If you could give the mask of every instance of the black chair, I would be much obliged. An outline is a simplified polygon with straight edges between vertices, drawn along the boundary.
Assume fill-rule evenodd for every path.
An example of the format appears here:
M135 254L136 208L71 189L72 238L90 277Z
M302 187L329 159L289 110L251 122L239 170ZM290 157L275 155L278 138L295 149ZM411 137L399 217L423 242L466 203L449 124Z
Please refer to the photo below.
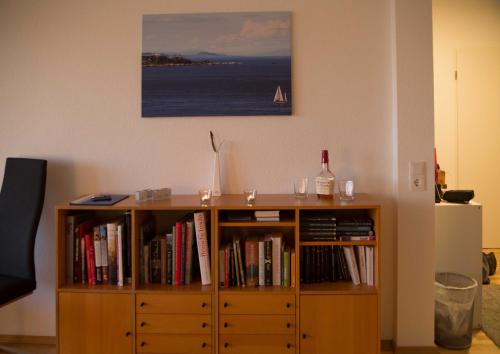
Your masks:
M0 194L0 307L9 303L21 297L28 295L36 289L36 283L34 259L34 251L35 239L43 205L45 193L46 171L47 161L43 160L18 158L7 158L2 188Z

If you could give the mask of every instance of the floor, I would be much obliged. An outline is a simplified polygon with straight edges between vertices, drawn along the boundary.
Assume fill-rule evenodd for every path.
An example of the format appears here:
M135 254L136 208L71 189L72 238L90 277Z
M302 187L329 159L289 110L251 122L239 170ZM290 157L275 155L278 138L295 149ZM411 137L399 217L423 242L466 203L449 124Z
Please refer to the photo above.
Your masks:
M465 353L470 354L500 354L500 349L480 330L476 330L473 335L472 346L467 350L463 350L459 351L455 350L449 350L442 348L438 348L440 354L461 354ZM56 354L55 346L45 345L11 344L7 346L0 344L0 354ZM498 261L497 267L497 271L494 276L490 277L491 283L500 284L500 249L491 249L484 252L494 252ZM380 354L393 354L389 351L385 351Z

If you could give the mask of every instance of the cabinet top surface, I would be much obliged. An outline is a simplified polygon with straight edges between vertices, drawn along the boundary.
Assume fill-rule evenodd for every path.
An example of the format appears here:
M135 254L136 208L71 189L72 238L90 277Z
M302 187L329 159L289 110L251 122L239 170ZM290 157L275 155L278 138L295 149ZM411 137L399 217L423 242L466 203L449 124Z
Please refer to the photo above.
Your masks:
M318 199L315 195L310 195L305 199L296 199L293 194L258 194L254 204L247 205L242 194L230 194L219 197L213 197L208 206L202 206L198 195L173 195L167 199L155 201L136 202L133 195L120 202L110 206L74 206L69 204L69 201L57 204L55 209L84 209L121 210L125 209L144 210L195 209L200 210L223 209L255 210L266 209L357 209L363 208L370 209L379 208L379 203L372 197L367 194L356 194L354 201L340 201L337 194L333 200Z

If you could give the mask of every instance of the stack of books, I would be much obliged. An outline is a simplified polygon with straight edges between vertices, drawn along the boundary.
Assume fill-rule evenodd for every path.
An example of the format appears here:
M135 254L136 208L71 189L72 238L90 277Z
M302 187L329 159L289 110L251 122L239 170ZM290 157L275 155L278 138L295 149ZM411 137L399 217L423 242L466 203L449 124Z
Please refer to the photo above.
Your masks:
M219 284L221 288L239 287L268 286L276 285L274 286L295 287L295 250L283 240L283 234L271 234L261 238L254 237L242 238L235 236L232 241L222 245L219 249Z
M155 233L155 222L153 218L149 219L140 226L139 235L139 262L140 266L139 279L141 284L188 285L200 274L202 285L207 285L211 283L210 274L210 264L206 218L205 213L194 213L193 215L175 223L172 228L172 232L161 234Z
M257 222L275 222L280 221L280 211L278 210L268 210L264 211L255 211L255 218Z
M373 220L366 216L362 216L358 217L354 216L349 217L344 217L340 218L337 222L337 226L336 231L338 236L340 240L354 241L361 240L375 240L375 235L373 227Z
M351 281L356 285L361 284L374 285L374 248L370 246L305 246L301 248L301 273L300 275L301 283L313 283L343 281Z
M67 284L78 283L92 285L100 285L105 284L123 286L131 283L131 271L132 267L131 252L130 213L127 212L121 217L106 221L96 219L91 214L85 213L66 216L66 232L67 237L66 244L66 256Z
M328 213L320 213L316 214L312 214L304 215L300 220L300 233L302 241L329 241L336 240L337 230L337 221L335 215Z

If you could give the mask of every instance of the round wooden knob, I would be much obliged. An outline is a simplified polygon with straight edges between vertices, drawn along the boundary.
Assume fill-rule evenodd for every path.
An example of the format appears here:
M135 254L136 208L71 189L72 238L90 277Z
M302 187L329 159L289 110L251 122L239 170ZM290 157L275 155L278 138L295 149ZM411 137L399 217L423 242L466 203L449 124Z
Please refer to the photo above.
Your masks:
M204 301L201 305L202 308L205 308L207 305Z
M291 324L289 323L287 323L286 326L287 328L291 328Z
M207 327L207 323L203 322L202 324L202 328L206 328Z
M140 345L142 347L143 347L147 344L145 342L141 342Z
M223 305L225 309L226 308L230 305L226 302L225 301Z
M127 337L131 336L131 332L129 331L128 330L125 334L126 338Z
M286 303L286 308L290 308L291 306L291 304L290 303Z
M202 348L205 348L207 345L204 341L202 344Z
M287 347L289 350L292 346L290 343L287 343Z
M140 325L142 327L143 327L147 324L145 322L141 322Z
M224 327L227 328L228 327L228 323L226 322L224 322Z
M303 335L302 333L302 338L305 339L307 338L305 337L307 337L305 333Z
M225 344L224 342L224 348L227 348L229 345L230 344L226 342Z
M144 307L145 306L145 302L141 302L140 305L140 307Z

